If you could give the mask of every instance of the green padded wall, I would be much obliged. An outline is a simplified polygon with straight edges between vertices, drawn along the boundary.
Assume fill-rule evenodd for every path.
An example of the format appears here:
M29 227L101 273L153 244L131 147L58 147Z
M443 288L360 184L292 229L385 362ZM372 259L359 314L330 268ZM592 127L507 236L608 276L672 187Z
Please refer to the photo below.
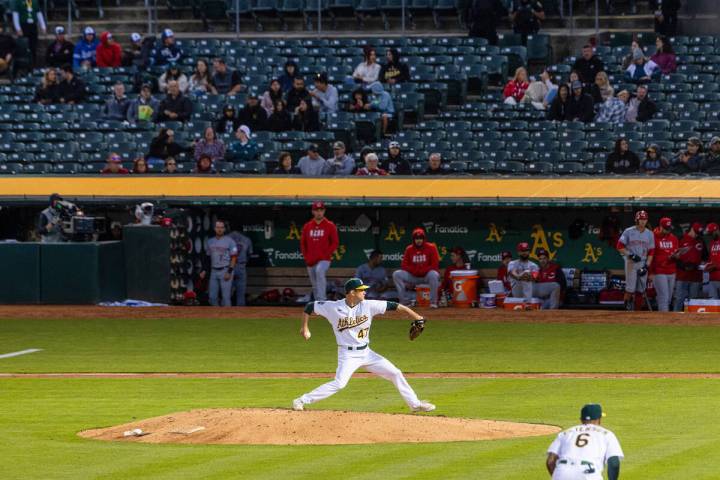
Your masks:
M0 243L0 263L3 269L4 275L0 275L0 304L35 304L40 303L41 296L40 279L40 243Z
M170 243L169 230L158 226L125 226L123 230L123 236L127 298L159 303L169 303L170 297Z

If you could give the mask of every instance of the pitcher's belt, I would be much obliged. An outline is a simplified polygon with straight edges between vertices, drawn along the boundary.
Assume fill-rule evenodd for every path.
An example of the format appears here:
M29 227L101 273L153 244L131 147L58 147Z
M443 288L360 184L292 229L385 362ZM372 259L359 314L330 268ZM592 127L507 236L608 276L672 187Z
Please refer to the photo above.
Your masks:
M340 346L340 348L350 350L363 350L367 348L368 346L368 344L364 344L366 345L358 346Z
M556 462L559 464L576 465L589 467L590 469L594 469L594 465L592 462L588 461L578 461L567 459L563 459Z

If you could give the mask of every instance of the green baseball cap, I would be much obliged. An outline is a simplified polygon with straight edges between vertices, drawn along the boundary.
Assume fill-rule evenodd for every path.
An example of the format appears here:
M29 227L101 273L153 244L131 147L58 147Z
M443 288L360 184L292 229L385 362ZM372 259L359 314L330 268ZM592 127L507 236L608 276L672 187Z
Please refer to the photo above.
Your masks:
M582 407L580 419L585 421L590 420L596 420L601 418L605 416L603 412L600 404L587 404Z
M365 290L371 287L364 284L362 280L358 278L351 278L344 284L345 292L348 293L354 290Z

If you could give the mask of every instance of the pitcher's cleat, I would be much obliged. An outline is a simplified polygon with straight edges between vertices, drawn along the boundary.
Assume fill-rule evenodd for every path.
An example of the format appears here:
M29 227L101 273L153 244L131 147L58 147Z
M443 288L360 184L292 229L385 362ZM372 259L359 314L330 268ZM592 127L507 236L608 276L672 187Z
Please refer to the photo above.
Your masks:
M426 401L421 401L419 404L412 408L413 413L414 412L430 412L435 410L436 406Z
M292 406L293 410L298 411L303 411L304 409L304 405L301 399L300 398L296 398L298 399L293 400Z

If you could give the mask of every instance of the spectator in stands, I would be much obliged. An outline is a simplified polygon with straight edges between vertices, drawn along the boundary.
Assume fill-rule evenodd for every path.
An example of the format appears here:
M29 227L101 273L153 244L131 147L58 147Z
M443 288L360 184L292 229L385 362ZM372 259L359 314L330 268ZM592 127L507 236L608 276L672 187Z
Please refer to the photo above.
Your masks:
M168 82L168 95L160 102L159 109L159 113L157 119L159 122L168 121L176 121L185 122L191 118L193 106L191 101L180 92L177 80Z
M65 34L65 29L62 25L55 28L55 40L51 43L48 46L45 57L47 66L59 68L67 64L72 63L73 60L74 44L67 40Z
M6 72L10 71L12 61L16 53L17 44L11 36L4 33L0 32L0 76Z
M122 62L122 50L119 44L115 42L111 33L105 30L100 37L100 42L97 46L96 51L96 61L97 67L104 68L116 68L121 66Z
M80 68L87 69L96 66L96 50L99 43L96 37L95 31L92 27L88 26L83 29L84 34L82 38L75 46L73 56L73 67L76 69Z
M452 298L453 292L453 283L451 273L455 271L467 270L470 264L468 255L462 247L456 246L450 252L450 264L444 269L443 278L441 289L447 296Z
M284 101L282 99L275 101L275 107L272 113L267 120L267 129L272 132L283 132L292 130L292 120L289 112L286 110Z
M677 69L676 57L669 39L663 36L658 36L656 39L656 52L650 59L656 64L657 64L663 74L669 74L674 73Z
M170 174L174 174L179 173L177 166L177 162L175 158L171 156L165 159L163 168L162 173Z
M72 65L68 63L62 67L63 80L60 85L60 102L67 104L76 104L81 103L84 101L86 94L86 86L84 82L75 76Z
M651 60L646 59L641 49L637 49L633 51L633 63L628 68L625 73L625 81L633 83L649 83L659 76L661 72L660 71L657 64Z
M222 140L218 139L215 130L211 127L206 127L203 134L203 138L195 141L194 144L194 157L196 161L203 155L210 155L212 162L221 161L225 158L226 148Z
M173 64L168 66L167 70L159 77L158 82L159 91L162 93L168 93L168 83L171 81L177 81L179 90L184 96L187 92L189 87L188 77L183 73L178 65Z
M720 137L714 136L710 141L707 153L706 153L701 166L701 170L712 175L716 175L720 174Z
M517 250L519 258L511 261L508 265L508 275L511 285L511 292L513 297L522 298L528 301L532 298L533 294L534 280L538 273L539 269L538 265L529 260L530 250L530 245L526 242L522 242L517 245Z
M189 85L188 90L190 94L201 96L199 95L211 94L215 95L218 93L212 82L209 70L208 63L203 59L197 60L195 69L189 80Z
M430 308L438 308L438 295L440 284L439 261L439 253L435 244L427 241L425 231L419 227L412 230L412 243L408 245L404 253L400 269L393 272L393 281L396 287L400 303L407 304L415 303L407 298L406 291L408 286L413 287L420 284L428 284L430 288Z
M537 278L533 286L533 296L543 300L542 309L558 309L560 305L562 292L566 290L567 286L567 282L563 270L557 263L550 261L549 254L543 247L537 250L537 255L539 266L539 270Z
M353 79L357 82L367 86L377 81L378 81L381 68L377 61L376 50L370 46L365 46L363 50L364 57L364 61L357 65L353 73Z
M165 159L171 156L177 158L185 149L175 141L174 131L171 129L161 128L157 136L153 138L149 147L149 152L146 156L147 163L152 166L163 164Z
M264 93L261 100L261 105L265 110L268 117L271 116L275 109L275 104L278 100L283 102L283 92L281 84L278 79L272 79L270 83L269 88Z
M44 36L47 32L45 20L42 10L42 3L38 0L17 0L12 3L13 7L12 16L14 29L18 37L24 36L28 41L32 65L37 65L36 58L38 39L38 25Z
M310 101L310 96L308 91L305 86L305 82L303 77L297 76L293 81L293 85L291 90L287 93L286 98L286 107L288 111L293 112L299 105L301 100L305 99Z
M217 173L213 165L212 160L209 155L202 155L196 163L196 167L195 168L194 173L199 174L215 174Z
M637 86L635 96L628 101L628 107L626 117L626 122L645 122L651 120L657 111L657 106L648 96L648 89L646 84L639 84Z
M594 117L594 107L592 98L589 94L583 93L583 84L579 81L575 81L572 86L572 94L569 99L566 111L567 113L567 120L574 121L579 121L587 123L592 121Z
M170 64L175 64L180 62L184 55L183 51L175 42L174 32L170 29L165 29L161 35L160 44L155 52L154 61L155 65L160 66L164 66Z
M429 155L428 160L428 166L422 175L446 175L447 171L442 168L442 157L440 153L434 152Z
M387 159L383 160L380 165L383 170L387 171L389 175L412 175L412 169L409 161L402 156L400 145L397 141L390 141L388 148L388 154Z
M326 175L341 176L351 175L355 169L355 161L352 156L347 154L345 144L341 141L336 141L333 145L333 157L328 159L327 160L325 169L323 173Z
M218 121L216 125L216 131L224 134L229 133L234 133L241 125L237 117L235 108L232 104L228 104L223 108L223 112L221 117Z
M601 59L594 53L592 45L587 44L582 47L582 56L576 60L572 68L577 72L584 87L590 88L592 83L594 82L598 72L605 70L605 67Z
M638 156L634 152L630 151L629 143L627 139L623 138L616 139L614 151L608 156L606 163L606 173L627 174L637 173L640 163Z
M336 225L325 217L325 205L321 200L312 203L312 212L313 218L303 226L300 244L301 250L312 286L315 301L326 301L326 273L330 266L332 256L339 246L339 239Z
M550 105L547 116L548 120L563 121L570 120L569 114L570 94L570 90L567 84L561 84L558 88L558 93L555 97Z
M320 128L319 117L317 112L313 109L311 99L301 99L298 106L295 108L292 122L293 130L307 132L318 131Z
M512 105L516 105L521 102L529 86L527 70L523 67L516 68L516 70L513 78L506 85L503 91L504 103Z
M677 14L681 6L681 0L651 0L651 4L654 8L655 32L668 37L674 37L677 33L678 18Z
M261 131L266 130L267 116L265 110L260 104L258 97L255 93L252 92L247 95L245 106L238 112L238 120L241 125L247 125L251 131Z
M497 271L496 279L503 282L503 285L506 292L511 292L511 284L508 275L508 266L512 259L512 255L510 251L501 251L501 264Z
M368 262L357 267L355 274L355 278L360 278L364 284L370 287L366 292L366 298L373 299L380 299L384 298L390 288L389 280L385 269L382 265L383 255L380 250L373 250L368 257Z
M130 172L122 166L122 157L118 154L113 152L108 155L106 166L101 170L101 174L127 174Z
M299 74L298 70L297 65L294 61L288 60L284 65L282 75L277 79L280 83L283 92L287 93L293 88L295 79Z
M387 135L390 121L395 113L395 107L391 95L384 89L382 84L378 82L374 82L370 87L373 97L371 104L373 110L381 113L382 131L383 135Z
M547 70L543 70L539 79L541 80L531 81L520 103L528 103L538 110L545 110L554 97L556 92L551 92L551 90L556 90L557 88L552 82L550 74Z
M212 78L212 82L218 94L222 94L232 96L242 91L246 88L241 82L241 74L236 70L229 70L223 58L215 58L213 61L213 68L214 72Z
M132 173L137 174L145 174L149 173L147 161L142 157L138 157L133 160L133 164Z
M251 137L251 129L245 125L241 125L237 130L235 134L236 142L231 143L227 151L227 158L234 162L247 162L254 161L257 157L259 153L257 143Z
M610 84L608 76L606 72L602 71L597 73L595 81L591 87L590 92L593 98L594 104L602 104L614 96L614 89Z
M623 71L627 69L633 62L633 53L636 49L640 49L641 51L645 51L645 50L637 39L634 38L631 43L630 51L623 57L622 66Z
M297 166L303 176L322 176L326 167L326 160L319 154L317 145L311 144L307 150L307 154L300 158Z
M687 149L677 154L671 162L669 170L674 173L685 174L699 171L702 165L703 160L702 156L703 150L703 146L701 140L697 137L690 137L687 141Z
M296 166L292 166L292 157L290 153L286 151L281 151L278 157L278 165L273 172L273 174L292 175L301 174L300 169Z
M410 81L410 75L408 65L400 60L400 54L396 48L388 48L386 51L386 63L382 66L379 74L379 78L381 82L393 85Z
M596 122L606 122L614 124L625 122L628 107L627 102L629 99L629 93L625 90L618 93L617 97L610 97L604 102L600 104L598 113L595 119Z
M315 89L310 89L309 94L312 98L312 103L314 108L324 120L329 113L334 113L338 111L338 92L337 88L329 84L327 74L323 72L316 75L314 79L314 83Z
M364 89L360 88L354 90L352 94L352 101L348 107L349 112L358 113L371 110L372 106Z
M545 18L545 15L542 3L536 0L514 0L510 17L512 21L514 32L521 35L521 40L523 45L527 45L527 39L528 35L534 35L539 31L541 23Z
M468 8L465 14L469 27L469 37L477 37L487 39L490 45L497 45L499 40L497 33L497 25L501 18L505 18L508 14L508 10L505 3L501 0L474 0L468 3Z
M369 153L365 158L365 166L357 170L356 175L359 176L384 176L388 175L387 171L386 171L378 166L379 160L375 153Z
M128 112L131 102L129 98L125 94L125 86L121 81L117 81L112 88L112 93L109 99L105 103L102 110L102 116L104 120L127 121Z
M130 43L128 47L122 50L122 65L127 67L134 66L141 66L142 62L142 46L143 38L141 34L135 32L130 34Z
M60 102L61 92L56 69L52 68L47 68L44 73L40 84L36 89L34 101L44 105L59 103Z
M650 175L662 172L668 168L669 164L668 160L662 156L659 146L655 144L652 144L647 147L645 159L643 161L640 166L640 172Z
M152 96L152 88L150 84L143 84L141 88L140 93L137 98L130 103L127 113L127 121L132 124L136 124L144 122L154 122L157 118L159 106L159 101Z

